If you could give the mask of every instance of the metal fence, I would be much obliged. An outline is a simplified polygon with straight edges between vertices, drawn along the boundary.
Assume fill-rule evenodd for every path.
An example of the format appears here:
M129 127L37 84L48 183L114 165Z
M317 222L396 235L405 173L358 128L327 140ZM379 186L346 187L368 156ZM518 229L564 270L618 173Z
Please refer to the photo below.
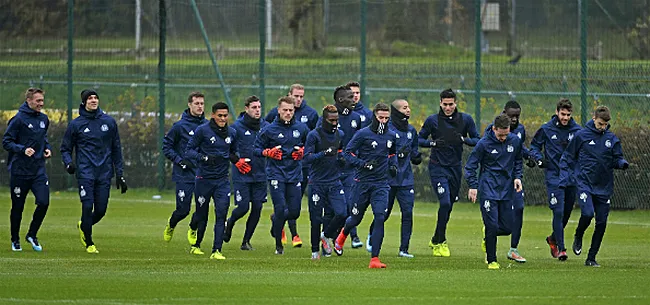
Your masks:
M113 112L119 119L127 166L126 173L133 186L171 188L170 165L164 162L159 150L161 135L186 107L186 95L193 90L205 91L208 102L228 101L236 111L242 110L244 97L255 94L261 97L267 111L292 83L305 84L307 104L317 109L331 102L333 87L351 80L361 81L364 105L407 98L414 112L411 122L418 130L426 117L437 112L439 91L450 87L460 91L460 110L472 114L482 129L499 113L507 100L515 98L523 106L522 120L530 137L554 112L554 105L561 96L573 99L577 122L585 122L596 105L605 104L613 110L612 130L621 137L626 158L634 165L626 172L617 172L613 205L618 208L650 208L644 199L650 197L650 147L649 112L650 38L648 1L635 0L613 1L591 0L568 1L462 0L252 0L236 1L214 0L76 0L60 1L25 0L0 5L0 110L5 123L22 101L22 94L28 86L39 86L46 90L46 103L53 124L49 139L58 146L67 122L77 108L80 90L93 86L100 94L103 109ZM528 204L545 204L543 175L539 169L525 170ZM47 165L53 189L63 189L69 185L57 155ZM433 201L425 166L417 167L417 197L424 201ZM1 171L0 183L8 185L8 173Z

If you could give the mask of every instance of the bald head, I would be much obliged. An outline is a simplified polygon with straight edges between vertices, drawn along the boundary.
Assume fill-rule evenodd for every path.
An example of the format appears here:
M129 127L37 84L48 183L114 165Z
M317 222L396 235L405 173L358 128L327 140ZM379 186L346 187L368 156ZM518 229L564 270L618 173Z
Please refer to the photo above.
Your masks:
M407 101L403 99L395 99L391 104L393 108L397 110L401 113L408 117L409 115L410 117L410 110L409 105Z

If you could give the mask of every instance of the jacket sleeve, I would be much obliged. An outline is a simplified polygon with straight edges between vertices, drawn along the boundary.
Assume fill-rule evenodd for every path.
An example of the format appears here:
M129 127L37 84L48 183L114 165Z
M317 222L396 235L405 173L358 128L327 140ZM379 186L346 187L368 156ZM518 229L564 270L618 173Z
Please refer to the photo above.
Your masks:
M483 148L481 144L477 142L477 144L472 151L465 166L465 174L466 180L470 189L478 189L479 185L477 171L482 160L483 154Z
M10 152L17 153L24 153L26 148L24 145L17 143L20 131L20 127L23 122L18 118L14 116L9 122L7 129L4 134L2 143L4 149Z
M418 142L419 146L424 147L431 147L431 142L429 139L429 137L432 133L433 128L432 123L430 118L427 118L424 123L419 133L418 134Z
M317 123L319 119L318 113L314 110L312 114L312 118L308 121L308 126L309 130L312 130L316 128Z
M544 147L545 143L545 134L543 128L540 127L535 134L531 142L531 144L529 152L534 159L538 161L544 158L543 154L542 156L542 151Z
M263 129L257 136L255 140L254 149L254 155L258 157L264 157L262 153L267 148L268 142L268 138L267 134Z
M111 148L111 154L113 162L114 167L116 171L116 177L121 177L124 175L123 170L123 157L120 138L117 123L113 121L115 128L115 132Z
M467 131L468 135L464 139L465 144L469 146L475 146L478 142L480 140L480 136L477 131L475 123L471 116L467 115L466 117L466 121Z
M418 141L419 143L419 138L418 136L414 136L411 142L410 154L410 158L416 157L420 155ZM414 127L413 130L413 134L416 135L416 131Z
M522 179L523 177L523 161L522 161L524 154L525 147L524 146L524 141L522 140L521 142L520 149L517 150L517 153L515 157L514 166L514 178L517 179Z
M191 160L195 164L200 164L201 155L198 150L201 141L203 137L201 128L196 128L194 135L191 136L184 153L184 158Z
M529 157L534 157L530 151L525 145L526 137L526 132L524 131L522 135L521 141L522 157L522 158L527 159L531 158Z
M174 148L179 140L179 133L177 125L173 125L166 135L164 136L163 141L162 150L165 157L174 163L177 164L181 162L183 157L181 153L177 152Z
M363 141L361 136L362 132L357 132L352 138L345 149L344 159L347 163L359 168L363 167L365 165L365 161L362 160L357 157L356 158L356 154L361 145Z
M49 151L52 152L53 152L53 150L49 142L47 134L49 130L49 120L48 118L46 125L46 132L44 137L45 149L51 150Z
M619 169L623 168L624 164L628 164L629 165L627 161L624 158L622 151L622 147L620 142L621 141L616 138L615 139L613 149L613 156L614 164L613 164L615 169Z
M559 186L566 186L570 182L570 178L579 152L579 147L582 142L579 138L579 135L576 135L569 143L566 149L563 153L560 160L560 173Z
M76 141L76 129L74 125L74 121L69 123L61 143L60 151L63 162L66 166L72 162L72 154Z
M317 144L319 140L317 136L313 133L310 132L307 137L306 143L304 147L304 160L307 164L311 164L315 161L324 157L324 152L316 152L316 144Z
M397 149L397 141L395 133L392 138L394 145L393 145L389 148L388 161L389 166L398 166Z

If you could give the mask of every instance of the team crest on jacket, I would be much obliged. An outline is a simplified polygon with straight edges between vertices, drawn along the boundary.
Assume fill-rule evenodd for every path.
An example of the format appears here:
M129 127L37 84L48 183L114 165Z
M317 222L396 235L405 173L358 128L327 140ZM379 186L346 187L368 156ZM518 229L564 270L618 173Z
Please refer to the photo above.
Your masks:
M40 121L40 124L39 125L41 129L44 129L45 127L45 122L44 121Z
M357 128L358 126L356 120L352 120L351 123L351 127L353 128Z
M224 141L226 142L224 143L230 144L231 142L231 138L230 137L226 137Z
M105 132L109 130L108 126L105 124L103 124L100 128L102 129L100 130Z
M209 139L213 145L216 141L216 139L214 136Z
M522 137L522 136L521 132L518 132L517 135L520 140Z
M299 138L300 136L300 132L297 130L293 130L293 137L295 138Z
M611 146L611 142L610 140L606 140L605 143L605 145L607 148L611 148L612 144Z
M400 137L400 136L397 132L396 134L396 138L399 139Z
M360 115L360 118L361 122L365 122L366 120L366 116L364 115Z
M407 134L407 139L410 139L408 140L412 139L412 134L413 133L409 132Z
M307 123L308 121L308 117L306 115L302 115L300 121L303 123Z
M507 148L507 152L508 152L510 153L514 151L514 149L512 145L508 145Z
M387 142L387 147L390 148L391 148L393 143L391 142L393 141L389 140Z

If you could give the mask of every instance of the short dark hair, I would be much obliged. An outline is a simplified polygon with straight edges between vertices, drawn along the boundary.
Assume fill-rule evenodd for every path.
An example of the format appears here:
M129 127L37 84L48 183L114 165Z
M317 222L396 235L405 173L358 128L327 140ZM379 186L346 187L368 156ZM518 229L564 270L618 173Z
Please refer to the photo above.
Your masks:
M256 102L260 102L260 100L257 96L253 95L251 96L249 96L245 101L245 107L249 107L251 103Z
M338 112L337 108L333 105L330 104L325 106L322 111L322 116L324 120L327 115L328 114L332 113L336 113Z
M497 116L494 121L494 127L497 129L502 129L509 128L510 126L511 120L508 116L504 114L501 114Z
M188 104L190 104L192 103L194 98L203 98L205 97L204 94L198 91L193 91L195 92L191 92L188 97Z
M32 99L34 95L40 93L40 94L44 94L44 92L42 89L34 87L31 87L27 89L25 93L25 99Z
M601 106L603 105L599 106L598 106L594 112L594 118L599 118L605 121L605 122L609 122L611 118L611 116L609 108L606 106Z
M212 106L212 113L216 113L218 111L216 110L226 109L230 113L229 108L227 104L223 102L218 102Z
M385 104L381 103L377 103L374 108L373 111L374 115L375 114L379 111L386 111L390 112L390 108Z
M504 110L513 109L521 109L521 107L517 101L513 100L510 100L505 104L504 109Z
M570 100L566 98L561 98L558 102L556 106L556 111L558 111L558 113L561 109L565 109L571 112L572 112L572 104Z
M452 99L456 100L456 95L452 89L450 87L449 89L443 90L440 94L440 98L441 100L447 98L454 98Z
M350 87L347 85L342 85L344 86L340 86L336 87L333 95L334 101L337 102L337 100L336 98L338 93L343 90L350 90Z
M345 86L350 87L359 87L360 89L360 84L358 82L354 81L352 81L348 82Z
M294 98L291 96L283 96L278 99L278 107L281 103L285 103L290 104L295 106L296 103Z

